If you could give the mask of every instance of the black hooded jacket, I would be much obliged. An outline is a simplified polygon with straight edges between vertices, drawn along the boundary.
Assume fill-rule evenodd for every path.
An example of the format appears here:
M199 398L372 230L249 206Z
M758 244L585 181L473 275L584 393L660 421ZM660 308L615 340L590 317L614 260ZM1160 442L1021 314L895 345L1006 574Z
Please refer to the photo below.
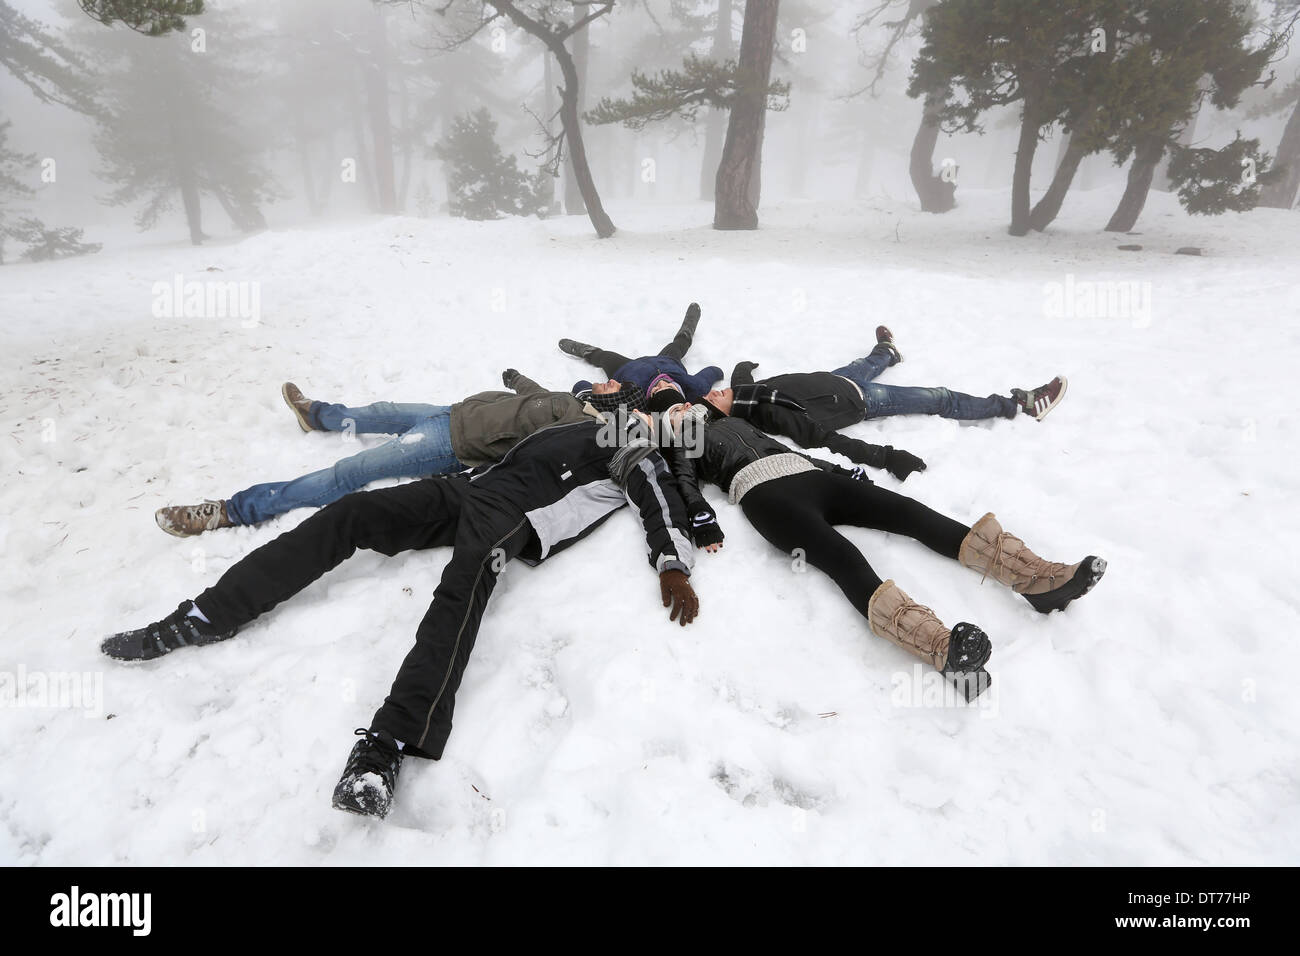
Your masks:
M825 447L858 463L880 468L885 467L886 447L841 435L835 430L864 420L866 408L860 389L853 382L829 372L789 373L770 377L755 383L752 374L754 363L742 362L736 366L731 379L732 387L757 385L771 389L802 407L802 411L775 402L761 401L750 404L733 403L732 416L745 419L764 431L788 437L804 448Z

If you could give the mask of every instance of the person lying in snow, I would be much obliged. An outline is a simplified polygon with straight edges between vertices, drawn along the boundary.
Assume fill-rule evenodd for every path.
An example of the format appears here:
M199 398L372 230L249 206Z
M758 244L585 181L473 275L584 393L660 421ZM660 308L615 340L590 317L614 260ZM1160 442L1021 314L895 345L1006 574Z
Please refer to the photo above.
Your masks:
M503 566L514 557L534 566L581 540L627 502L638 509L651 564L659 576L663 604L683 627L695 619L700 604L688 580L693 562L691 531L684 506L666 463L649 440L608 442L599 439L607 424L590 418L538 429L511 448L499 462L465 475L429 478L391 488L349 494L238 561L216 583L160 621L106 638L100 646L104 654L123 661L153 660L181 647L225 641L254 619L288 599L362 548L392 556L407 550L453 546L452 556L387 697L353 748L332 799L335 808L383 817L390 809L396 776L404 754L439 760L451 730L454 700L486 607Z
M734 369L730 388L711 391L705 396L710 406L735 417L745 418L764 431L789 437L803 447L826 447L857 462L887 469L901 479L926 465L912 455L887 463L878 447L837 434L836 430L867 419L906 414L931 414L953 419L1013 418L1020 412L1041 421L1064 397L1068 381L1059 375L1041 387L1026 390L1012 388L1009 396L993 395L981 398L943 388L903 387L877 384L873 381L884 369L903 361L889 328L881 326L876 329L877 344L869 355L831 372L787 373L755 382L751 373L758 363L739 362Z
M602 409L640 405L642 397L635 386L570 393L552 392L511 368L501 376L511 392L491 391L476 394L450 406L381 402L355 407L308 400L292 382L282 385L282 394L303 431L349 431L359 434L394 434L400 437L340 460L331 466L290 480L256 484L225 499L158 509L154 516L160 529L177 536L193 536L213 529L256 524L297 508L324 506L374 481L387 478L422 477L455 473L499 460L517 441L548 425L589 420Z
M680 444L664 449L685 498L700 497L699 482L708 480L724 490L760 534L783 552L802 551L808 562L830 576L874 632L941 670L972 700L992 682L984 667L992 652L991 642L980 628L964 621L948 629L930 608L916 603L891 580L881 580L861 552L832 526L836 525L870 528L914 538L932 550L1011 587L1041 613L1064 609L1074 600L1089 592L1103 575L1107 562L1091 555L1072 565L1046 561L1029 550L1021 539L1004 531L992 512L968 527L910 498L873 485L859 466L851 470L792 451L742 418L728 416L704 403L674 403L672 393L662 392L649 402L650 411L665 416ZM693 457L686 453L687 437L702 454ZM682 431L688 417L694 430Z
M683 388L688 399L695 400L705 395L713 384L724 377L722 369L716 366L708 366L692 376L682 364L692 343L700 315L700 305L691 302L682 324L672 341L656 355L632 359L624 355L566 338L559 340L559 349L602 369L608 377L607 388L609 384L632 383L649 396L652 384L659 376L667 375ZM590 382L580 381L574 386L575 390L592 387Z

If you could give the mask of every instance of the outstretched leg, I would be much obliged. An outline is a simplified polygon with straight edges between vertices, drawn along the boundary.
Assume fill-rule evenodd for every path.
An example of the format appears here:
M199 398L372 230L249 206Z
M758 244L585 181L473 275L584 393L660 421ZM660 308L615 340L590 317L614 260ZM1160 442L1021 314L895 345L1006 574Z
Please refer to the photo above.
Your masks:
M371 731L387 733L405 744L407 753L439 759L451 730L455 697L483 615L499 575L506 563L518 555L529 539L532 529L523 513L507 503L471 495L460 516L452 559L445 569L430 606L417 631L415 643L404 660L385 701L372 720Z
M957 420L977 420L1001 417L1010 419L1015 417L1021 406L1010 396L992 395L982 398L944 388L906 387L867 383L862 386L866 408L864 419L910 414L929 414Z
M321 430L332 431L350 431L357 434L403 434L413 427L431 418L449 416L450 407L429 404L378 402L356 407L314 401L311 407L315 425Z
M695 303L690 303L682 323L673 340L660 350L659 355L671 358L682 364L693 340L700 316L700 307Z
M327 505L372 482L385 478L420 477L449 474L466 467L455 457L451 442L450 409L442 408L434 415L412 424L402 436L338 461L332 466L290 480L258 484L232 495L225 503L225 512L233 525L255 524L297 508Z
M819 471L768 481L751 490L740 502L748 520L766 539L788 553L799 555L832 578L853 606L867 621L872 631L934 666L956 681L969 701L989 686L988 674L980 670L991 656L992 646L981 629L964 622L949 630L930 609L911 600L892 580L883 582L855 545L833 528L824 479L834 478Z
M434 478L390 488L351 494L310 516L296 527L251 552L224 573L217 583L196 597L195 603L216 628L223 630L241 627L295 594L354 554L358 547L390 556L406 551L450 545L454 538L468 484L462 480Z
M406 550L451 544L468 482L431 479L388 489L350 495L314 515L295 528L246 555L194 601L185 601L170 615L143 628L117 633L102 641L101 650L112 658L135 661L153 659L184 646L213 643L233 637L240 627L295 594L363 547L390 555Z

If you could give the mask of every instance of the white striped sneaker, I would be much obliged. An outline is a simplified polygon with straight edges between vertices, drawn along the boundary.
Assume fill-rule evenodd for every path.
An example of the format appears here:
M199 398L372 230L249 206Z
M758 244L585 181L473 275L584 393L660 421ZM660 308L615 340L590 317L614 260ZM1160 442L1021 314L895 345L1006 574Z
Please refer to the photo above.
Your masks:
M1012 396L1023 412L1040 421L1054 408L1060 403L1066 393L1068 382L1064 376L1057 376L1044 385L1031 390L1011 389Z

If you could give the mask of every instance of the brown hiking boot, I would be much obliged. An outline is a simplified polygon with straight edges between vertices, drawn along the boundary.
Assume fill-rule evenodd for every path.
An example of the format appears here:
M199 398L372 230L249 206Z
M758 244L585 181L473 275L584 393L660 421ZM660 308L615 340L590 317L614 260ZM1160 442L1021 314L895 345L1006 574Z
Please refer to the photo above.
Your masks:
M1046 384L1030 390L1011 389L1012 397L1023 412L1040 421L1063 399L1069 384L1064 376L1057 376Z
M226 513L226 502L207 500L203 504L188 506L170 506L158 509L155 514L155 520L160 528L170 534L181 537L197 535L209 530L235 526Z
M890 329L883 325L876 327L876 333L877 344L887 347L891 352L893 356L890 363L890 367L904 361L901 353L895 343L893 335Z
M302 430L308 432L319 429L314 428L311 423L311 407L313 402L305 397L297 386L291 382L287 382L282 385L282 395L286 403L294 413Z
M1043 613L1064 609L1071 601L1089 592L1105 572L1106 562L1099 557L1089 556L1074 565L1045 561L1027 548L1023 540L1005 531L992 513L988 513L974 525L960 546L958 561L965 566L981 572L986 577L990 575L1026 598L1035 609Z

